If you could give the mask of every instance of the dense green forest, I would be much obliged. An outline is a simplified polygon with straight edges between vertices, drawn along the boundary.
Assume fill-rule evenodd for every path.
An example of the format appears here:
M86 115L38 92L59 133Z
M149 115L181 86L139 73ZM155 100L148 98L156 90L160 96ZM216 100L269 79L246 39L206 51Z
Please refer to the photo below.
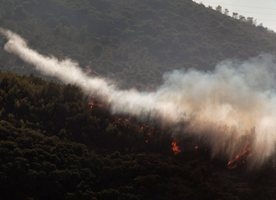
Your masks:
M182 152L176 155L171 150L172 137L169 129L160 129L157 123L147 123L125 116L111 115L104 104L91 97L85 97L75 86L52 83L33 76L19 76L12 73L0 73L0 186L1 190L0 199L40 200L59 199L77 199L121 200L184 199L227 199L231 200L246 199L276 199L275 186L276 171L270 165L266 166L261 170L249 172L242 166L231 170L226 168L227 161L220 159L211 160L207 149L189 138L177 138ZM195 144L200 146L196 149L192 148Z
M260 26L257 27L253 24L224 15L219 12L195 3L190 0L118 0L114 1L106 0L8 0L0 0L0 26L11 29L27 38L31 46L46 54L58 56L59 58L70 57L80 62L82 67L95 73L115 79L130 86L153 86L160 82L163 73L173 69L190 68L210 69L221 60L232 58L239 58L244 59L257 55L262 52L275 54L276 50L276 34ZM1 68L23 73L30 72L30 69L18 60L0 50L0 58ZM0 45L4 42L1 38Z

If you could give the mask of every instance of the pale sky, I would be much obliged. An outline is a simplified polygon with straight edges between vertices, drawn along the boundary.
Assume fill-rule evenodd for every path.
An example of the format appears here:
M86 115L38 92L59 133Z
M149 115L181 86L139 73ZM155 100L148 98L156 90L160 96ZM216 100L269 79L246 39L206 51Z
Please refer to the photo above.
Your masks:
M264 27L266 27L276 32L276 0L193 0L198 3L202 2L206 6L210 5L214 8L218 5L222 5L223 11L226 7L230 12L229 13L232 17L232 12L236 12L246 17L252 17L257 20L257 24L258 24L262 23Z

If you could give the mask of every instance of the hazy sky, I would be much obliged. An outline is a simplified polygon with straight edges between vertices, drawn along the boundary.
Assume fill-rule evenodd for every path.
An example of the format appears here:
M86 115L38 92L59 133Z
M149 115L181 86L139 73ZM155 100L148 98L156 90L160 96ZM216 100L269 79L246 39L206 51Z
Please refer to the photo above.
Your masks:
M230 11L229 14L232 15L232 12L237 12L242 15L246 17L252 17L256 19L257 19L257 24L263 23L264 26L275 31L276 33L276 0L194 0L194 1L199 3L201 2L205 5L211 5L212 7L216 7L217 5L221 5L223 9L226 8Z

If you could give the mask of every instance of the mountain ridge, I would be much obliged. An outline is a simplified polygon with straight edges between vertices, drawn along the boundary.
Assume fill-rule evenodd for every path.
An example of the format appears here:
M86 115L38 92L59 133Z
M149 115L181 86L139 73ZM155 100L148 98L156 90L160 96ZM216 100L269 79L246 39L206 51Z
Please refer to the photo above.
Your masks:
M105 0L81 1L77 3L67 0L48 0L43 2L39 0L25 1L12 0L8 3L2 1L1 6L0 25L17 32L28 40L30 45L43 53L56 56L60 58L69 57L79 62L84 69L92 70L103 76L107 76L124 85L138 87L155 86L161 83L163 74L174 69L180 69L195 68L204 70L213 69L218 62L227 59L247 59L263 53L276 54L276 34L261 27L257 27L252 24L234 19L209 8L197 4L189 0L182 1L178 0L168 1L161 0L143 1L126 1L122 0L114 2ZM23 63L1 51L0 60L3 68L8 69L13 65L15 71L24 72L31 71Z

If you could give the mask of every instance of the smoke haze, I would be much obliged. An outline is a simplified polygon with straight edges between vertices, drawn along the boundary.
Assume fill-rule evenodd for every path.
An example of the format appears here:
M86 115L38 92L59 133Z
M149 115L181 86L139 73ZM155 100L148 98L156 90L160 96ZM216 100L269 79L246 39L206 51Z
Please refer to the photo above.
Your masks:
M273 56L269 55L262 55L244 62L228 60L218 64L213 71L183 70L177 70L164 75L164 82L155 92L141 92L134 89L126 90L122 90L116 86L116 84L110 80L94 76L89 76L79 67L78 63L69 59L59 60L56 58L43 55L28 47L27 42L18 35L8 30L0 29L1 34L5 36L8 40L4 47L7 52L14 54L33 66L44 75L55 77L67 84L74 84L81 88L86 94L96 96L108 104L114 113L124 113L143 118L157 118L164 124L175 126L184 123L182 134L189 133L201 138L207 142L211 147L213 156L222 155L230 159L242 150L245 146L249 146L251 151L248 161L251 166L259 166L275 154L276 132L276 103L275 80L276 70Z

